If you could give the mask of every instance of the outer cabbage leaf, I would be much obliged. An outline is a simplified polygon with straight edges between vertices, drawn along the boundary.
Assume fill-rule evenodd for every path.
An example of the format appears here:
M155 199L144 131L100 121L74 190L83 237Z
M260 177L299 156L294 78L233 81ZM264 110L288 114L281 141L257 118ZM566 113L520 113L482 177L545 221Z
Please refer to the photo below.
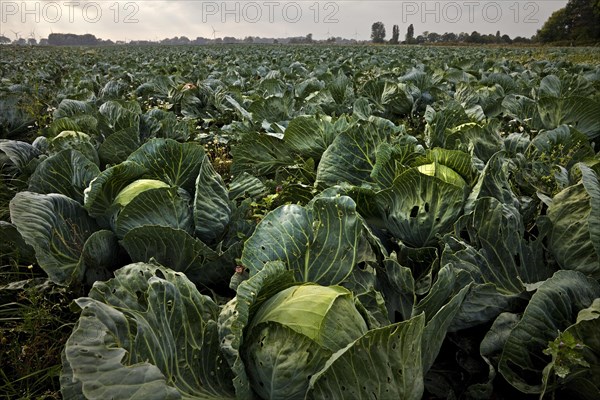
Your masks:
M129 265L117 271L113 280L96 283L90 293L90 298L82 298L75 301L82 309L82 314L66 344L64 360L65 372L61 378L61 385L72 398L79 397L98 399L178 399L182 398L211 399L233 399L232 375L220 351L216 321L219 308L209 297L200 295L196 288L184 275L159 266L140 263Z
M425 139L429 148L431 148L443 146L446 141L446 136L451 129L468 122L472 122L462 105L457 102L451 102L442 109L437 111L428 105L424 116L427 123L425 130Z
M587 136L590 140L600 136L600 103L585 97L573 96L566 98L558 98L546 97L539 100L538 107L541 118L545 128L552 129L564 124L570 125Z
M424 325L424 315L418 315L412 319L370 331L331 357L323 368L311 378L307 399L345 398L360 399L421 399L424 388L421 358L421 350Z
M131 161L126 161L103 171L93 180L84 192L84 206L91 216L96 217L104 226L109 226L116 210L113 203L115 199L122 189L134 181L142 177L146 170L143 166Z
M260 176L274 174L279 168L291 165L294 161L289 148L286 145L284 141L273 136L255 133L248 133L242 137L240 141L232 150L233 163L231 167L231 172L236 175L246 172L256 176Z
M202 163L206 156L202 146L194 142L180 143L171 139L150 139L128 157L128 161L132 161L146 168L146 178L151 178L161 180L172 186L177 186L181 187L193 195L196 181Z
M221 255L199 240L182 230L164 226L142 226L131 230L123 238L122 244L129 254L133 261L149 262L152 258L157 262L173 270L185 273L190 280L200 287L207 287L216 290L218 285L226 285L235 271L235 257L239 256L239 246L230 248Z
M98 149L99 156L103 164L115 165L124 161L136 150L140 147L139 131L133 128L129 128L111 134L101 144Z
M526 393L541 393L544 389L542 381L542 371L551 359L543 354L543 350L548 347L548 343L554 340L560 331L564 331L575 322L579 311L589 307L596 298L600 297L600 285L596 280L591 279L576 271L559 271L541 285L531 299L520 321L512 331L505 345L499 364L499 370L506 380L518 389ZM527 342L527 346L522 345Z
M395 133L397 129L394 125L372 122L353 126L336 136L332 143L323 154L317 170L317 183L328 186L344 182L359 186L372 180L370 176L376 161L376 152L380 143L388 141L391 134Z
M315 159L320 159L322 154L333 141L336 135L334 128L330 121L324 118L318 119L314 116L300 116L291 120L284 133L284 140L293 151L304 157L311 157Z
M63 150L71 149L76 150L79 152L95 164L100 165L97 149L92 142L92 139L86 133L74 131L63 131L49 141L48 146L51 155L61 152Z
M81 203L84 201L84 191L90 183L100 172L98 166L93 162L76 150L66 149L46 159L39 164L29 181L29 190L33 192L45 194L52 193L59 193L69 197Z
M191 207L187 201L178 195L178 190L175 188L157 188L143 191L135 196L126 206L121 209L117 216L115 232L119 238L123 238L127 232L135 228L148 225L164 226L183 230L189 233L193 233L194 226Z
M295 284L293 273L287 270L284 264L280 261L266 263L264 268L247 280L243 281L237 288L236 297L226 304L219 316L219 336L222 350L235 375L233 382L235 389L236 397L241 400L252 399L256 397L250 386L246 370L240 353L242 348L245 344L244 339L245 328L250 322L254 314L262 303L277 293Z
M473 212L461 218L455 227L458 236L462 232L468 234L471 243L478 251L465 244L453 243L458 245L457 252L448 260L455 263L456 268L463 268L470 272L478 282L489 282L494 284L502 294L518 294L524 291L524 283L534 283L546 280L553 272L549 265L544 260L541 245L537 242L529 243L523 239L525 235L525 228L522 217L517 209L508 204L503 204L494 198L484 197L477 200ZM458 249L464 247L464 251Z
M81 280L84 272L81 268L79 262L86 240L99 228L94 219L90 218L84 208L76 201L60 194L39 194L25 191L17 193L9 205L12 223L16 226L26 243L34 248L39 265L48 275L53 282L60 284L70 283L71 279Z
M208 157L205 157L201 165L199 173L196 181L196 185L193 214L195 226L195 233L197 237L206 243L214 243L223 233L230 220L232 212L232 206L229 200L229 194L221 177L213 168Z
M117 237L112 231L106 230L100 230L93 233L86 241L83 247L80 259L76 268L84 274L83 282L90 286L96 281L109 279L112 275L112 271L122 264L120 264L120 256L122 256Z
M350 274L357 261L362 234L362 221L356 210L356 204L347 196L317 199L311 209L295 205L285 205L271 212L260 222L252 236L246 241L242 255L242 264L249 269L252 276L262 269L265 263L269 261L282 260L293 270L298 281L319 283L323 285L339 284Z
M0 152L4 153L5 157L0 153L0 165L4 167L6 164L11 165L19 172L24 173L33 171L28 171L28 165L41 154L40 151L30 144L25 142L4 139L0 139Z
M600 185L598 177L592 169L580 163L579 167L582 173L582 180L579 184L566 188L555 196L548 210L548 217L552 224L550 232L550 250L562 268L576 270L600 280Z
M451 230L452 226L462 213L465 196L465 189L443 181L435 177L423 174L415 169L411 169L400 175L394 182L392 187L377 193L376 200L384 219L385 225L393 236L414 247L424 247L436 242L436 236L445 234Z

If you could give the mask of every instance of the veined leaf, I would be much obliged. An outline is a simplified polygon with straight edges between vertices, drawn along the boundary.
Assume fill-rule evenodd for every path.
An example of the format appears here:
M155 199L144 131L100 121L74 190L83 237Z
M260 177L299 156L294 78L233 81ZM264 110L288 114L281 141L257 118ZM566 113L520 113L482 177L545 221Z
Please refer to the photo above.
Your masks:
M67 373L60 378L64 385L69 384L72 397L127 399L179 399L183 398L212 399L233 399L232 375L223 358L219 345L216 321L219 308L209 297L200 295L194 285L183 275L162 267L140 263L127 266L117 271L114 279L95 284L88 298L77 299L77 303L82 309L82 315L66 345L64 361Z
M241 262L249 269L252 276L262 269L264 264L269 261L281 260L285 262L289 269L293 270L298 281L319 283L325 285L339 284L350 274L357 260L358 245L361 240L362 222L356 211L356 205L348 196L316 199L311 210L295 205L282 206L268 214L257 227L253 235L246 241Z
M99 227L78 202L60 194L39 194L25 191L17 193L10 203L11 220L23 237L26 243L34 248L39 265L48 275L51 280L58 284L68 284L72 279L81 280L83 275L79 262L86 241Z
M424 389L421 359L421 349L424 326L424 316L420 315L409 320L378 329L371 330L345 348L335 353L327 362L321 371L312 376L306 399L336 398L340 396L355 399L421 399Z
M67 149L62 151L57 154L46 159L39 164L29 181L29 190L33 192L45 194L54 193L59 193L69 197L81 203L84 201L84 191L90 183L100 172L98 166L93 162L76 150Z

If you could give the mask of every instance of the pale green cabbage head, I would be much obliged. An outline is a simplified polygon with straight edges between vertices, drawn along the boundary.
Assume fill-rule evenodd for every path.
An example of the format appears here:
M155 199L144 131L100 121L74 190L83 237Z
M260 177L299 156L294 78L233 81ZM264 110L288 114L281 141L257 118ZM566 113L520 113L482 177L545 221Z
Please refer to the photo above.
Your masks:
M367 332L367 326L364 319L356 308L351 292L340 286L322 286L314 284L307 284L299 286L294 286L280 292L265 302L256 313L248 329L249 336L246 343L247 369L253 389L262 397L268 399L303 399L312 375L323 367L328 358L335 352L343 348Z
M151 179L140 179L135 181L128 185L119 192L114 201L114 203L124 207L132 201L136 196L145 191L150 189L163 188L167 188L170 186L162 181Z

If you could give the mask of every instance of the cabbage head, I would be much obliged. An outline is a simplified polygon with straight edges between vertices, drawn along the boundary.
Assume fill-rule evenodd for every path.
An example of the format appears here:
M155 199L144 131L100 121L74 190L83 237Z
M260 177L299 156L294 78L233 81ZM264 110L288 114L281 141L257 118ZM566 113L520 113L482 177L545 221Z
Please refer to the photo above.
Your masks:
M145 191L151 189L163 188L167 188L170 186L164 182L158 180L150 179L138 179L125 187L119 192L114 201L114 203L124 207L132 201L136 196Z
M276 294L260 306L248 328L248 339L245 344L246 367L252 388L264 399L303 399L308 388L311 376L322 368L333 353L345 347L367 332L367 324L357 309L351 292L340 286L321 286L314 283L291 287Z

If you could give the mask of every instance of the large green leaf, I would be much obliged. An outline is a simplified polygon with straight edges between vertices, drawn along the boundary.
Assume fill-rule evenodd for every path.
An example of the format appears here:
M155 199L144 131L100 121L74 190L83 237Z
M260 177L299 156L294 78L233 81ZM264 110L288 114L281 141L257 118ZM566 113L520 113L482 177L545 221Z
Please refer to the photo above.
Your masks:
M122 253L116 236L111 230L100 230L95 232L86 240L76 269L83 272L83 283L91 286L95 282L101 280L106 280L112 277L112 271L122 264L121 259Z
M582 173L582 180L579 184L566 188L554 197L548 211L548 216L552 224L550 232L550 250L562 268L576 270L598 279L600 278L600 221L600 185L598 177L592 169L582 164L578 164Z
M69 197L81 203L84 201L84 191L90 183L100 172L98 166L93 162L76 150L67 149L62 151L57 154L46 159L39 164L29 181L29 190L33 192L46 194L51 193L59 193Z
M309 390L306 399L333 399L337 398L366 399L421 399L424 388L421 355L422 338L424 327L424 315L419 315L409 320L378 329L371 330L344 349L334 354L320 371L311 377Z
M444 145L445 149L454 149L468 151L481 160L487 162L494 154L503 149L503 143L502 138L498 133L496 124L486 124L473 122L463 124L453 128L447 132Z
M33 160L41 154L40 151L30 144L25 142L13 140L0 139L0 164L3 168L7 165L11 165L17 171L22 173L27 172L28 166Z
M538 103L534 100L526 96L515 94L509 94L503 100L502 105L503 113L524 125L536 129L540 129L544 127L541 118L540 113L538 110ZM556 124L553 128L561 124Z
M575 322L579 311L589 307L596 298L600 297L600 285L596 280L591 279L576 271L559 271L541 285L533 296L520 321L512 331L505 345L499 365L499 370L506 380L522 392L529 393L541 393L543 389L542 380L542 371L551 359L543 354L543 350L547 348L549 343L555 339L560 332L565 330ZM527 346L522 345L527 342Z
M113 207L114 200L121 190L134 181L142 177L146 170L144 167L134 162L126 161L103 171L92 181L84 193L84 205L90 215L99 219L104 225L108 226L110 219L116 210Z
M465 189L446 182L433 176L426 175L415 169L410 169L397 177L392 187L378 193L376 199L384 219L385 226L393 236L414 247L424 247L434 243L438 235L443 235L451 230L452 226L461 214L465 197Z
M90 298L82 298L75 301L82 309L82 314L66 344L64 361L66 374L61 377L62 385L70 390L72 398L81 397L96 399L177 399L181 398L210 399L233 399L232 375L223 358L219 345L216 320L219 310L218 306L208 297L200 295L194 285L184 275L159 266L140 263L127 266L117 271L113 280L96 283L90 293Z
M565 98L558 98L546 97L539 100L538 107L541 118L545 128L549 129L553 129L563 124L567 124L572 126L582 133L586 134L589 139L593 139L600 136L600 103L588 98L576 96Z
M293 119L286 128L284 135L284 140L293 151L304 157L311 157L315 159L320 159L321 155L334 140L336 133L330 121L325 118L320 118L313 116L300 116Z
M405 84L400 84L396 82L392 82L383 78L376 78L367 82L361 89L361 94L369 99L374 106L373 109L383 115L397 116L406 115L410 113L413 107L414 100L408 91Z
M376 161L376 152L380 143L388 141L391 135L395 131L394 127L370 122L353 126L336 136L332 143L323 154L317 170L317 183L329 186L344 182L359 186L364 183L371 181L370 176Z
M293 273L287 270L284 264L280 261L266 263L263 269L238 286L236 297L226 304L220 314L218 322L219 335L222 350L235 375L233 382L237 399L249 400L257 397L253 394L240 352L245 343L244 338L245 329L254 314L263 302L279 292L295 284Z
M231 167L231 172L236 175L246 172L256 176L260 176L273 174L280 168L293 164L294 160L290 151L284 141L276 137L257 133L248 133L242 137L240 141L232 150L233 163Z
M232 208L229 199L229 194L221 177L213 168L208 157L205 157L201 165L199 173L196 181L196 185L193 214L195 226L195 233L197 237L206 243L213 243L222 235L231 218Z
M320 369L325 363L332 353L301 333L277 322L266 322L255 328L246 340L246 366L250 380L257 383L253 387L262 398L300 400L304 399L310 377Z
M104 140L98 149L99 156L103 164L114 165L124 161L136 150L140 147L139 133L135 129L129 128L111 134Z
M134 128L131 130L139 132L141 108L137 102L123 103L113 100L109 100L100 106L99 111L106 119L109 128L114 132Z
M53 282L60 284L69 283L72 279L81 280L83 272L80 267L79 261L86 241L90 235L99 229L95 221L89 217L86 211L78 202L60 194L41 194L24 191L17 193L10 203L11 220L18 230L27 244L33 247L39 264Z
M261 270L267 261L283 260L295 273L297 281L314 282L326 285L338 284L348 276L357 262L358 249L362 234L362 222L356 211L356 206L353 200L345 196L317 199L311 209L295 205L282 206L268 214L257 227L253 235L246 241L241 260L243 265L250 270L251 275Z
M132 161L146 168L146 177L163 181L172 186L179 186L186 190L192 194L194 193L196 180L203 161L206 156L202 146L194 142L180 143L171 139L150 139L128 157L128 161Z
M123 238L127 232L135 228L148 225L164 226L183 230L191 234L194 230L194 226L191 208L188 201L179 196L177 188L158 188L146 190L138 194L124 207L119 212L116 219L115 232L119 238Z
M455 317L459 311L466 296L470 289L469 283L463 287L454 284L453 291L446 297L443 288L448 283L452 284L453 277L450 278L450 282L440 276L432 287L430 294L422 301L429 303L425 308L418 304L413 312L423 309L431 315L426 317L427 321L423 332L422 353L422 363L423 373L426 374L433 364L441 349L447 333ZM456 274L454 271L447 271L444 267L440 272L451 276ZM456 281L461 281L457 277ZM456 275L460 275L459 271ZM433 305L437 307L430 307ZM441 302L442 298L444 303Z
M213 250L201 241L193 237L183 230L165 226L142 226L131 230L125 235L122 244L127 251L133 262L147 262L154 259L159 263L172 270L185 273L188 278L197 285L214 289L219 285L227 284L235 271L235 260L227 261L229 252L236 249L228 250L223 256Z
M492 197L484 197L477 200L473 212L461 218L456 225L457 234L467 234L476 251L468 245L455 243L458 247L451 260L457 268L463 268L470 272L478 282L489 282L494 284L502 294L518 294L524 291L526 283L534 283L546 280L553 272L552 268L545 262L541 247L539 242L529 242L524 239L525 231L523 219L518 210L511 205L502 203Z
M471 122L471 118L467 114L462 106L456 102L447 103L443 109L437 111L428 105L424 116L427 123L425 130L425 139L427 144L430 148L443 146L446 141L446 135L451 129L466 123Z
M557 379L562 385L560 394L573 398L580 398L584 400L594 400L600 397L600 384L597 378L600 371L600 361L597 355L600 351L600 298L596 298L591 306L579 312L575 323L568 328L558 339L562 341L568 341L568 337L572 336L576 344L568 343L574 347L561 354L561 350L567 350L558 346L558 354L553 354L553 360L544 370L544 382L549 383L554 380L551 376L555 374L561 377L566 374L565 380ZM574 352L569 354L569 350Z
M82 132L70 131L63 131L49 141L48 147L51 155L61 152L63 150L71 149L79 151L83 155L95 164L100 165L98 153L89 135Z

